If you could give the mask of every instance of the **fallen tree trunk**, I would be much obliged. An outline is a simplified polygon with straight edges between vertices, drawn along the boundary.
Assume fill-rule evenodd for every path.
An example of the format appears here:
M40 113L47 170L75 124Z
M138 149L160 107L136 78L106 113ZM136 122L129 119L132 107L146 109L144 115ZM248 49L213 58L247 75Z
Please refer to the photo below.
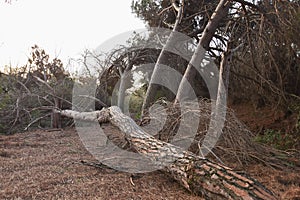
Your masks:
M76 119L91 121L97 121L100 123L110 123L119 128L124 135L126 139L131 145L132 148L140 154L148 158L157 165L161 165L163 170L167 172L184 187L191 192L203 197L210 199L226 199L257 200L261 199L268 200L273 200L277 199L274 194L257 181L245 175L238 174L229 168L220 164L212 162L206 159L196 155L179 147L156 139L144 131L129 117L123 114L119 108L115 106L102 109L101 111L87 112L80 113L80 112L69 110L60 111L61 114Z

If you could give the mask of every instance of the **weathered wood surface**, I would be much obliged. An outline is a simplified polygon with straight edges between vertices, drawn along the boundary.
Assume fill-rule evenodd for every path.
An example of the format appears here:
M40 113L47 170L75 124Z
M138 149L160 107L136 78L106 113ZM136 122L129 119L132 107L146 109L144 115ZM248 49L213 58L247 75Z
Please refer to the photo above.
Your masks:
M101 111L87 112L82 113L70 110L66 110L60 111L61 114L76 119L92 121L97 121L100 123L110 123L119 128L134 149L140 154L152 160L157 165L161 165L165 171L169 173L175 180L179 181L181 185L191 192L208 199L261 200L275 200L277 197L257 181L245 175L238 174L229 168L220 164L212 162L206 159L184 150L181 148L165 142L158 140L144 131L129 117L123 114L119 108L115 106L102 109Z

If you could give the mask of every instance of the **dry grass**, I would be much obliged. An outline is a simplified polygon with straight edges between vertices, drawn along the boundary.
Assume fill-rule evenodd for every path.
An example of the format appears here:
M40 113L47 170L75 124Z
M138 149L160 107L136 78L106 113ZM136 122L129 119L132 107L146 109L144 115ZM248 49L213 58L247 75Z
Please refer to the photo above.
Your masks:
M125 173L106 168L97 168L81 164L82 160L90 162L98 162L86 151L74 129L55 131L56 132L38 131L30 132L8 136L0 136L0 199L156 199L178 199L191 200L202 199L193 195L184 189L165 174L159 171L139 175L133 177L133 186L130 180L132 174ZM246 166L246 171L284 199L288 199L295 200L300 199L300 178L299 171L289 169L281 170L273 169L261 164L253 164ZM110 132L117 130L108 125L105 129ZM232 165L239 165L235 161Z
M131 174L124 173L105 168L96 168L80 164L81 159L92 163L96 161L83 146L75 130L66 130L53 132L40 131L30 132L8 136L0 136L0 199L186 199L196 200L201 198L192 195L186 191L170 178L161 172L155 172L144 174L138 177L133 178L134 187L130 180Z

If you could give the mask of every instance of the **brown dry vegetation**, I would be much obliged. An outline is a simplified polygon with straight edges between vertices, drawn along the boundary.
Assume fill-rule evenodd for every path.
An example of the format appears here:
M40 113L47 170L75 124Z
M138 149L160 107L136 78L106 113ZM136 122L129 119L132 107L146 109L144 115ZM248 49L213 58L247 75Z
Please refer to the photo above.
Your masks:
M95 168L81 164L81 160L92 162L96 162L82 144L75 130L74 129L52 132L42 131L37 131L0 137L1 150L0 151L0 166L1 170L0 177L1 181L0 188L0 199L100 199L200 199L188 193L169 177L160 172L154 172L133 177L133 186L130 180L131 174L120 172L105 168Z
M97 168L81 164L82 160L90 162L97 162L84 147L74 129L58 131L36 131L17 134L9 136L0 136L0 166L1 170L0 177L0 199L200 199L187 191L165 174L159 171L144 174L136 175L120 172L106 168ZM277 170L259 164L249 166L246 170L252 176L260 181L277 194L281 196L281 199L300 199L300 176L299 171L287 170ZM133 181L134 185L130 182L131 176Z

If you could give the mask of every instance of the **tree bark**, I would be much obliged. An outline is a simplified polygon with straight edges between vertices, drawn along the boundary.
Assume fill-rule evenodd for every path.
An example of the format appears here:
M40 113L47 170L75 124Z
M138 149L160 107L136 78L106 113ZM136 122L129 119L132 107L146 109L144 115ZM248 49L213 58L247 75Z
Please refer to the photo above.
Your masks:
M161 165L162 169L167 172L184 187L193 193L208 199L228 199L257 200L261 199L266 200L273 200L277 199L270 191L257 181L245 175L239 174L227 167L217 163L214 163L204 158L184 150L177 146L156 139L144 131L129 117L123 114L119 108L115 106L106 108L99 111L81 113L76 111L68 110L58 111L63 115L81 120L96 121L100 123L107 123L109 122L120 129L126 139L134 150L140 154L148 158L157 165Z
M220 121L225 121L226 114L227 94L229 81L230 69L230 62L232 55L232 51L227 48L227 50L222 54L219 72L218 88L216 98L215 110L213 114L211 123L214 128L208 130L207 136L206 136L201 145L201 147L200 151L203 155L207 155L210 151L215 145L217 141L218 140L214 138L219 138L222 133L221 134L222 127L218 127Z
M127 88L128 76L129 71L131 70L133 66L131 62L131 58L129 54L128 52L127 57L128 61L127 65L124 70L123 73L121 69L119 70L120 76L120 85L118 90L118 94L117 103L118 107L123 111L124 108L125 94Z
M54 108L51 114L51 128L60 128L62 127L61 118L61 114L60 114L54 111L56 110ZM61 104L61 100L55 97L54 98L54 107L57 109L61 109L62 105Z
M193 87L193 82L197 73L198 73L196 68L198 68L203 59L205 54L205 50L209 50L209 45L217 28L218 28L220 22L227 16L231 2L227 0L221 0L218 5L213 15L212 15L210 20L206 26L204 30L201 38L198 44L194 54L191 59L189 63L182 79L179 86L175 101L175 103L182 100L186 97L192 92L188 90L187 84L191 83ZM216 97L212 97L210 98L214 98Z
M180 5L176 5L174 1L172 4L175 10L176 8L177 13L176 20L172 31L171 32L169 37L165 45L162 49L159 56L157 61L154 67L153 73L152 73L151 77L144 101L143 100L142 111L142 118L143 118L145 111L150 107L151 103L153 103L155 99L155 97L160 86L156 84L155 84L157 77L159 77L161 73L161 67L162 63L166 62L166 53L167 49L174 45L177 41L175 39L175 33L177 30L179 26L180 21L182 17L183 11L182 0L180 0Z

